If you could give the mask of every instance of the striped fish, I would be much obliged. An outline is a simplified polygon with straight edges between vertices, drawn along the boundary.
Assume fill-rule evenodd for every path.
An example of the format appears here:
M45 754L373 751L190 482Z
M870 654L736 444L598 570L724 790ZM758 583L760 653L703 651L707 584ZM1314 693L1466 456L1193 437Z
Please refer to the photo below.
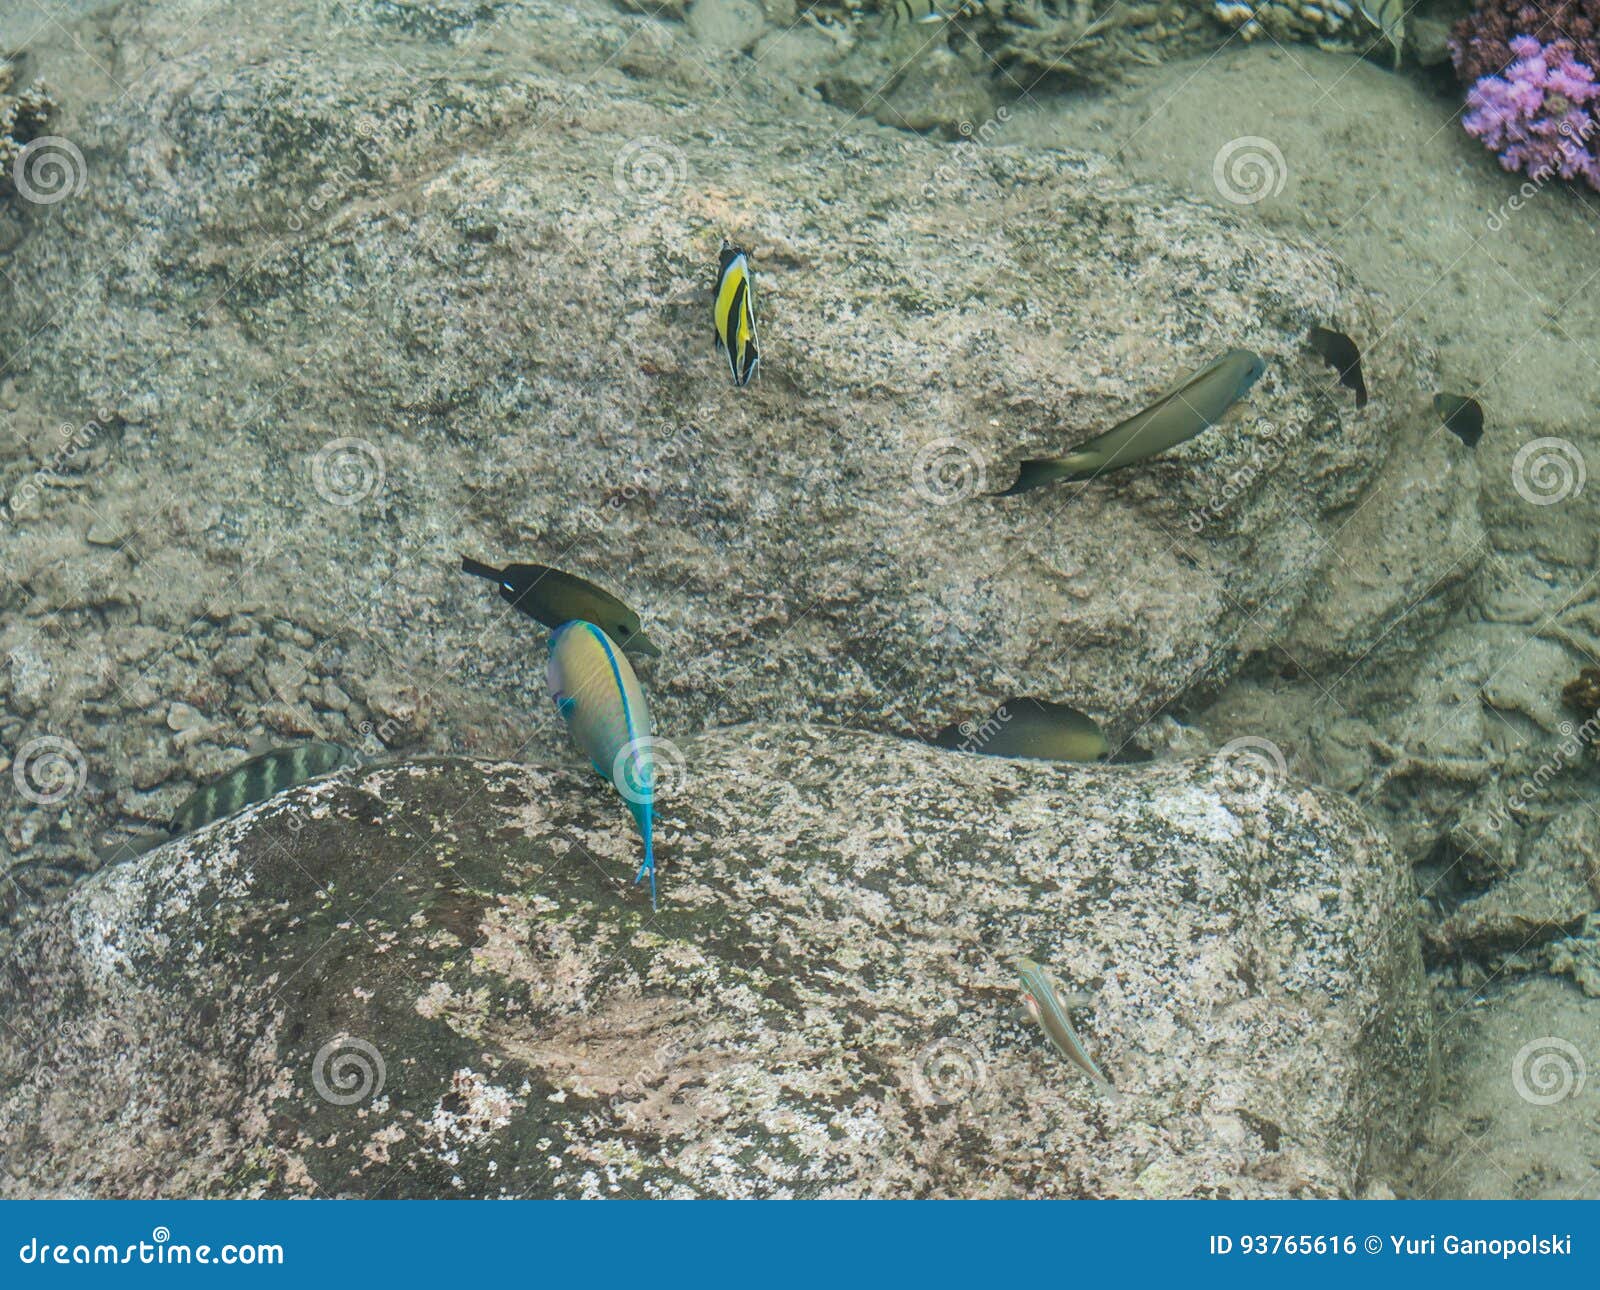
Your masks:
M746 251L724 240L714 294L714 324L717 350L727 356L735 386L743 387L755 372L759 361L750 271Z
M1401 65L1405 30L1405 22L1408 6L1405 0L1358 0L1357 6L1362 15L1381 32L1393 48L1394 68L1397 72Z
M223 818L308 780L346 766L356 765L359 759L353 750L332 742L314 742L290 748L273 750L247 760L193 793L175 812L170 825L173 835L191 832L215 820Z
M1054 1047L1100 1085L1110 1087L1110 1082L1090 1057L1071 1026L1067 1013L1068 1007L1084 1005L1088 1000L1079 996L1061 996L1053 975L1031 958L1020 956L1011 961L1019 975L1024 1006L1030 1018L1042 1028Z
M652 719L644 693L627 657L598 626L584 621L573 621L558 628L550 638L547 671L548 690L580 750L588 756L596 772L613 785L627 803L644 843L644 857L634 883L649 877L653 910L656 906L656 875L652 840L655 787L654 741Z

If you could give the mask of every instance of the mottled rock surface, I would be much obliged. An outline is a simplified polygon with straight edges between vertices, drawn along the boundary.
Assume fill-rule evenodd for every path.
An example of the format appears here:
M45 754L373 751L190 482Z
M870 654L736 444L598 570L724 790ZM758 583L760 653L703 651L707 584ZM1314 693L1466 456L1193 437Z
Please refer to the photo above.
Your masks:
M647 20L598 2L352 6L281 0L236 8L222 37L195 0L109 11L97 32L120 76L114 85L67 39L40 48L90 170L82 194L36 211L0 285L0 357L11 376L0 470L12 522L0 530L0 748L8 756L46 736L81 752L82 790L62 809L7 802L4 837L12 850L80 859L108 819L159 820L203 777L244 756L252 743L321 736L388 750L553 754L560 736L541 720L542 641L457 566L459 553L557 562L623 593L667 651L643 672L665 735L747 720L809 720L923 735L1018 692L1075 703L1122 737L1199 685L1218 685L1287 623L1336 558L1329 543L1385 457L1424 435L1384 402L1355 414L1301 344L1308 324L1330 318L1388 339L1366 366L1374 388L1421 381L1427 358L1331 256L1070 150L1013 148L998 117L953 146L865 127L794 88L710 63L683 23ZM1269 366L1240 415L1149 466L1103 482L994 501L1017 457L1096 434L1229 345L1254 346ZM764 355L760 381L736 391L711 348L707 291L723 237L752 248ZM175 740L160 715L179 702L201 714L204 736Z
M659 915L627 884L638 850L625 811L586 771L442 759L379 767L318 782L90 880L32 925L0 977L1 1195L1333 1196L1358 1192L1423 1110L1429 1044L1408 879L1357 811L1318 789L1219 781L1210 762L1091 769L1005 762L817 727L743 728L696 739L662 814L663 901ZM1097 992L1078 1028L1119 1089L1099 1093L1021 1020L1014 979L1001 960L1021 951L1053 963L1070 988Z

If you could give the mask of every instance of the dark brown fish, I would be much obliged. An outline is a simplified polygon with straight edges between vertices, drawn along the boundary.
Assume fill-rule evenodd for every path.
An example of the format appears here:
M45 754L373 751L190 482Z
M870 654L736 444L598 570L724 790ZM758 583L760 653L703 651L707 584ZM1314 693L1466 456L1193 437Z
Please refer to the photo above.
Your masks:
M1440 393L1434 396L1433 405L1444 426L1457 436L1467 447L1475 447L1481 438L1484 427L1484 414L1480 403L1472 397Z
M1368 394L1362 373L1360 351L1353 341L1345 334L1315 325L1308 334L1308 343L1313 350L1338 372L1341 385L1355 392L1357 409L1364 408L1368 400Z
M653 657L661 652L643 633L639 616L617 597L581 577L541 564L511 564L499 569L463 555L462 572L497 583L502 597L514 607L552 630L572 621L586 621L598 626L626 652Z
M1110 748L1099 726L1085 714L1064 704L1028 698L1009 698L983 721L969 721L945 727L931 741L943 748L1000 757L1083 762L1102 760Z

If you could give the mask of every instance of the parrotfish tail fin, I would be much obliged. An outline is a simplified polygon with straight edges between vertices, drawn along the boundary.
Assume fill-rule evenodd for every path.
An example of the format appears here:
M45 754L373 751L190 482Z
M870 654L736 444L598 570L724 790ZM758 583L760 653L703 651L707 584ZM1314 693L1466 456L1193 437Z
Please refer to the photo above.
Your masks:
M657 908L657 887L655 863L653 854L652 821L650 814L647 809L640 822L645 851L642 863L635 880L635 886L649 874L651 898L653 913Z
M497 582L501 580L502 574L501 570L495 569L481 562L466 556L461 557L461 569L463 573Z

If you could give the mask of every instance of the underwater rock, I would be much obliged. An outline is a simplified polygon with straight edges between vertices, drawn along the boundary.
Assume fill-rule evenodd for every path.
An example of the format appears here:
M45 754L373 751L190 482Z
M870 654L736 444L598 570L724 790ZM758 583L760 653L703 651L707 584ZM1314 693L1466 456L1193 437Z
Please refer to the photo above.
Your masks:
M131 612L176 672L220 687L203 709L220 726L260 734L271 623L320 623L308 648L356 703L325 721L317 737L402 748L561 754L565 736L543 703L543 648L508 611L485 619L479 593L437 572L459 544L532 560L574 549L588 571L616 570L665 654L643 678L663 733L747 720L819 720L922 737L1018 692L1073 703L1119 740L1197 685L1221 685L1352 552L1327 547L1407 427L1386 391L1406 367L1439 389L1392 310L1323 252L1069 150L1027 148L1025 129L997 113L955 144L857 125L822 102L748 78L734 95L698 95L692 119L659 82L595 75L636 20L607 7L505 6L495 39L428 56L389 22L336 41L321 10L269 0L230 11L229 42L192 30L183 6L152 3L106 37L161 48L171 69L204 69L190 91L156 78L82 107L80 145L96 159L92 199L64 205L72 236L26 239L0 282L0 349L29 352L22 410L50 432L104 390L103 465L81 477L83 506L117 513L139 543L111 580ZM1061 451L1118 423L1181 375L1231 345L1249 346L1269 364L1236 420L1081 495L996 505L981 498L1029 450ZM764 354L760 379L737 391L708 344L707 296L724 236L750 248ZM1301 341L1313 317L1388 340L1366 363L1374 401L1359 414L1330 402ZM134 743L143 711L131 701L88 715L64 685L41 694L22 739L53 733L86 747L100 727ZM83 613L51 648L57 676L89 675L113 625ZM0 638L59 603L7 580L0 587ZM120 746L90 753L90 770L116 800L134 756ZM0 529L0 562L25 566L37 527ZM62 281L92 284L79 310L49 308ZM226 283L230 326L194 327ZM53 489L41 520L75 521ZM271 714L280 730L309 724L299 710ZM391 76L418 58L419 90ZM389 678L365 709L360 679ZM105 264L130 268L102 291Z
M0 57L0 180L8 192L12 191L16 160L23 147L43 132L57 106L48 88L40 82L35 82L23 90L15 86L16 68L15 63Z
M751 48L766 28L766 19L761 7L750 0L694 0L688 9L686 21L689 31L700 44L714 51L737 52Z
M1427 1079L1428 1032L1408 877L1349 803L1287 782L1238 791L1205 762L1074 769L970 757L904 741L813 727L743 727L684 742L684 774L660 807L661 914L631 884L638 848L627 813L587 770L435 759L347 773L310 784L96 876L24 929L0 979L0 1118L10 1124L0 1194L104 1196L1327 1196L1355 1194L1409 1136ZM1010 956L1034 955L1095 1000L1073 1026L1118 1093L1101 1094L1023 1018Z
M1482 895L1467 900L1447 918L1424 934L1436 954L1470 954L1491 959L1498 955L1519 954L1563 934L1577 931L1600 904L1591 877L1600 872L1600 825L1591 806L1583 803L1560 814L1522 854L1519 867Z
M947 49L934 49L907 69L889 94L873 99L873 115L880 123L919 132L939 131L947 138L968 137L995 114L995 103L986 84L955 54Z

